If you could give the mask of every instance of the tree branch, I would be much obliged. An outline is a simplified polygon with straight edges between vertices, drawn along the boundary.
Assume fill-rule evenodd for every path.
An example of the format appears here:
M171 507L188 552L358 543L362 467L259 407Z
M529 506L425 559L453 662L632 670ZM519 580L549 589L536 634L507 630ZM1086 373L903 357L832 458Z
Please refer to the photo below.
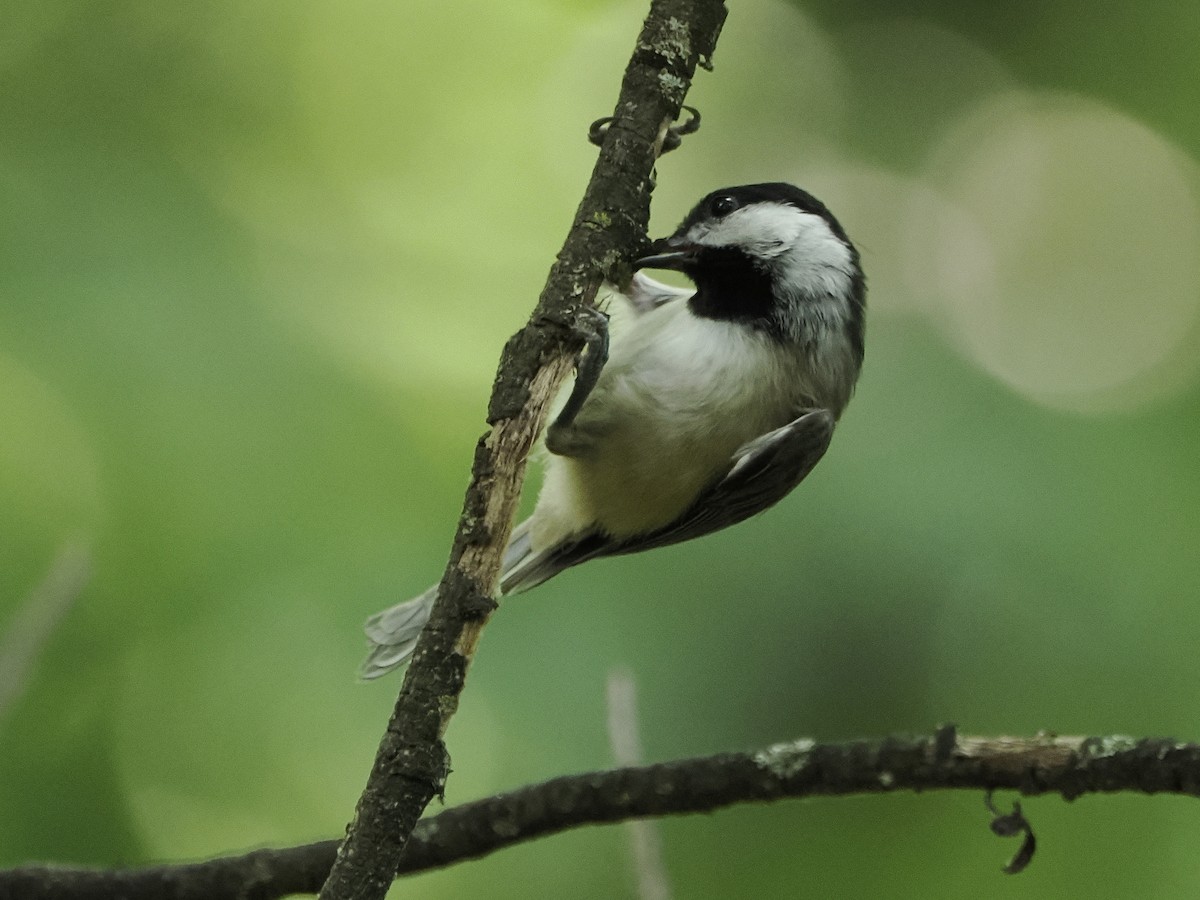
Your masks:
M369 777L330 876L320 895L323 900L383 898L398 866L406 842L431 797L441 794L450 767L442 737L456 706L481 632L493 610L503 551L508 541L524 476L526 458L544 422L549 403L570 370L582 342L574 324L581 310L591 305L603 277L618 275L645 241L653 167L670 125L677 117L697 64L710 58L726 13L722 0L653 0L622 84L612 123L605 133L600 155L572 226L528 324L509 341L502 356L488 409L489 432L477 444L472 474L450 559L428 624L419 640Z
M511 845L588 824L611 823L640 817L705 812L748 801L767 802L787 798L944 789L1014 789L1025 795L1058 794L1070 801L1084 794L1129 791L1200 796L1200 744L1153 738L1036 736L1031 738L958 736L951 725L931 735L821 744L803 739L748 753L734 753L564 777L452 808L419 823L399 861L396 875L415 873L490 854ZM135 900L273 900L293 893L316 893L334 861L338 843L332 840L293 848L268 850L192 864L114 871L32 866L0 872L0 900L106 900L114 896Z

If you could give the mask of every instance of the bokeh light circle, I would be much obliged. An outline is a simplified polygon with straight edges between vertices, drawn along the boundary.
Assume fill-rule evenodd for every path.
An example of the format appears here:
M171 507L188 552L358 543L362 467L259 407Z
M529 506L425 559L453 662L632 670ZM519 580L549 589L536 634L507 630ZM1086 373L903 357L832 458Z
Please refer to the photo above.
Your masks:
M1195 165L1157 133L1101 103L1071 95L1006 93L986 101L951 128L932 156L926 177L945 195L954 217L931 216L928 204L913 206L907 260L909 290L927 290L937 302L934 314L965 353L994 376L1036 401L1062 409L1093 410L1134 406L1178 389L1190 375L1200 316L1200 214L1197 209Z

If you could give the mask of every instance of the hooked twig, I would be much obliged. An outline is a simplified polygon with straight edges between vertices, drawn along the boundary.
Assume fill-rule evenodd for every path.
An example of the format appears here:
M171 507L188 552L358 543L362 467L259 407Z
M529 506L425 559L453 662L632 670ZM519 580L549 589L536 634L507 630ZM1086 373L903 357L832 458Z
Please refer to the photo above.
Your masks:
M1018 851L1001 870L1007 874L1017 874L1024 870L1031 861L1036 850L1036 839L1030 824L1023 814L1019 801L1014 801L1012 812L1002 814L993 803L993 789L989 789L985 795L985 805L994 817L989 827L997 836L1008 837L1024 834L1024 838Z

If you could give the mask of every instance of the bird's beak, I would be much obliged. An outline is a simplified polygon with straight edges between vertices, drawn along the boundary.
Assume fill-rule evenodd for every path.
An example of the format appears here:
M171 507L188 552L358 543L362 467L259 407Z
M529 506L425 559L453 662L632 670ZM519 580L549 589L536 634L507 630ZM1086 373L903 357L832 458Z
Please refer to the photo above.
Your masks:
M681 237L674 236L654 241L651 246L652 254L634 261L634 269L651 268L684 271L695 261L698 248Z

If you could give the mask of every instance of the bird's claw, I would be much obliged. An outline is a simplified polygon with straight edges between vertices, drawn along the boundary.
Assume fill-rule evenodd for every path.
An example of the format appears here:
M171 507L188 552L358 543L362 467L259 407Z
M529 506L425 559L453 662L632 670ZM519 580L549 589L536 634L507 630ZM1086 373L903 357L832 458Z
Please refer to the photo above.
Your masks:
M701 117L699 112L696 108L689 106L683 106L681 111L686 111L689 115L687 119L668 128L664 137L659 155L663 155L681 146L683 137L699 130Z
M689 114L686 120L667 128L662 140L662 145L659 152L659 156L678 148L682 142L682 138L686 135L694 133L699 129L701 117L699 111L694 107L684 105L681 109ZM615 120L613 116L607 116L596 120L588 127L588 141L597 146L601 146L608 129Z
M579 311L574 328L583 336L584 346L576 360L576 380L570 395L553 423L546 430L546 446L553 452L562 455L574 455L580 448L580 436L574 435L577 430L574 426L575 420L595 386L607 361L609 344L608 315L601 310L591 307L585 307Z

